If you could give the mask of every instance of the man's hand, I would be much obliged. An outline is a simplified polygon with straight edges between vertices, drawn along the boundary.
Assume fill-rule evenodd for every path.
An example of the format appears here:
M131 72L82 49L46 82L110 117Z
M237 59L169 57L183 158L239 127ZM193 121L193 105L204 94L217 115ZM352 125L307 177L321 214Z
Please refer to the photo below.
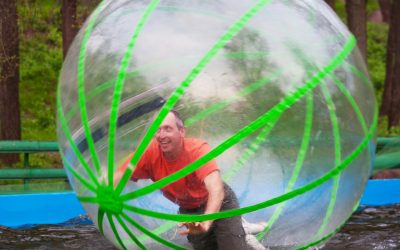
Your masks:
M178 226L181 227L185 227L187 228L179 232L180 235L184 235L191 234L195 235L202 234L208 232L212 224L212 221L206 221L202 222L191 222L179 223Z
M205 177L204 182L209 195L206 207L204 214L208 214L215 213L219 211L224 197L224 189L222 180L219 171L214 171ZM179 232L180 235L194 234L193 235L205 233L209 231L213 222L212 219L208 221L198 222L193 222L179 223L178 226L181 227L185 226L187 228Z

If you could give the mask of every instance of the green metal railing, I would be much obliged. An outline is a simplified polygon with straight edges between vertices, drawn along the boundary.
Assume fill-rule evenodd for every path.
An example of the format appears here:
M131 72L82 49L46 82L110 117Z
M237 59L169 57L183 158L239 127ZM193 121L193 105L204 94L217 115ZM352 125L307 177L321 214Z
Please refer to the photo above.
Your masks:
M5 169L0 169L0 180L9 179L25 179L23 180L32 179L50 179L57 178L61 179L64 178L68 178L64 169L58 169L54 168L48 169L49 168L44 169L38 168L23 169L17 168L7 168Z
M29 154L31 153L48 152L58 152L59 148L58 149L58 144L57 142L35 141L0 141L0 153L23 153L24 155L23 160L23 164L25 168L29 168Z
M23 168L0 168L0 180L23 180L24 184L24 190L28 190L30 181L34 179L65 179L67 182L67 176L65 170L62 168L44 168L32 167L30 163L29 158L30 154L37 153L58 152L59 148L57 142L35 141L0 141L0 153L12 153L23 154Z
M377 139L377 147L376 156L374 162L374 171L377 171L385 169L394 168L400 168L400 136L397 137L385 138L382 137Z
M28 181L32 179L42 179L67 178L67 176L64 169L58 168L31 168L29 161L29 155L33 153L55 152L59 152L58 142L34 141L0 141L0 153L16 153L23 154L23 168L6 168L0 169L0 180L21 179L25 181ZM378 154L377 155L374 162L374 169L377 170L396 167L400 167L400 147L398 144L399 138L378 138L377 143ZM383 154L379 154L379 150L391 145L395 145L399 148L391 153Z

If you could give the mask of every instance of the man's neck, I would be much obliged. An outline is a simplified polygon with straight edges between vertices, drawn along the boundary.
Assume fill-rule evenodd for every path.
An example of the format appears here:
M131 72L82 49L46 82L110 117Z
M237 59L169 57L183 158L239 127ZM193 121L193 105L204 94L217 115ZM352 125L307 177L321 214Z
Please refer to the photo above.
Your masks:
M180 155L183 150L184 146L183 140L182 139L182 143L181 143L179 148L174 152L167 153L163 153L164 158L169 161L174 161L178 159Z

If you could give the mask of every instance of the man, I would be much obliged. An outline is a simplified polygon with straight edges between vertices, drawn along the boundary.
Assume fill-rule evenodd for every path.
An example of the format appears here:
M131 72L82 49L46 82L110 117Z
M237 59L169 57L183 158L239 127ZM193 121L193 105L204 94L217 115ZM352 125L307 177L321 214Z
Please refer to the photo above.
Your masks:
M140 179L149 179L156 181L161 179L185 167L210 151L209 145L203 140L191 138L185 138L186 129L180 116L176 111L171 111L166 117L160 126L156 134L155 138L148 147L138 163L131 178L134 182ZM209 214L240 207L239 206L237 199L230 187L223 183L221 177L218 167L214 159L195 171L182 179L168 185L161 190L164 196L179 206L179 212L186 214ZM180 227L187 227L179 233L186 236L195 249L248 249L246 241L246 235L242 225L241 216L216 220L191 223L181 223ZM116 178L119 179L127 167L130 159L116 172Z

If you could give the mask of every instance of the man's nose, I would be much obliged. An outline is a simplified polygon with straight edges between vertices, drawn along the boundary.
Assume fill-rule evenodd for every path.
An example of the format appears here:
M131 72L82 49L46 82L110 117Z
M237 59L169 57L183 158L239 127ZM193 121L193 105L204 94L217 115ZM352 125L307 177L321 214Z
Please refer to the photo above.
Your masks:
M161 138L159 139L165 138L166 134L164 130L162 129L160 129L158 133L158 136Z

